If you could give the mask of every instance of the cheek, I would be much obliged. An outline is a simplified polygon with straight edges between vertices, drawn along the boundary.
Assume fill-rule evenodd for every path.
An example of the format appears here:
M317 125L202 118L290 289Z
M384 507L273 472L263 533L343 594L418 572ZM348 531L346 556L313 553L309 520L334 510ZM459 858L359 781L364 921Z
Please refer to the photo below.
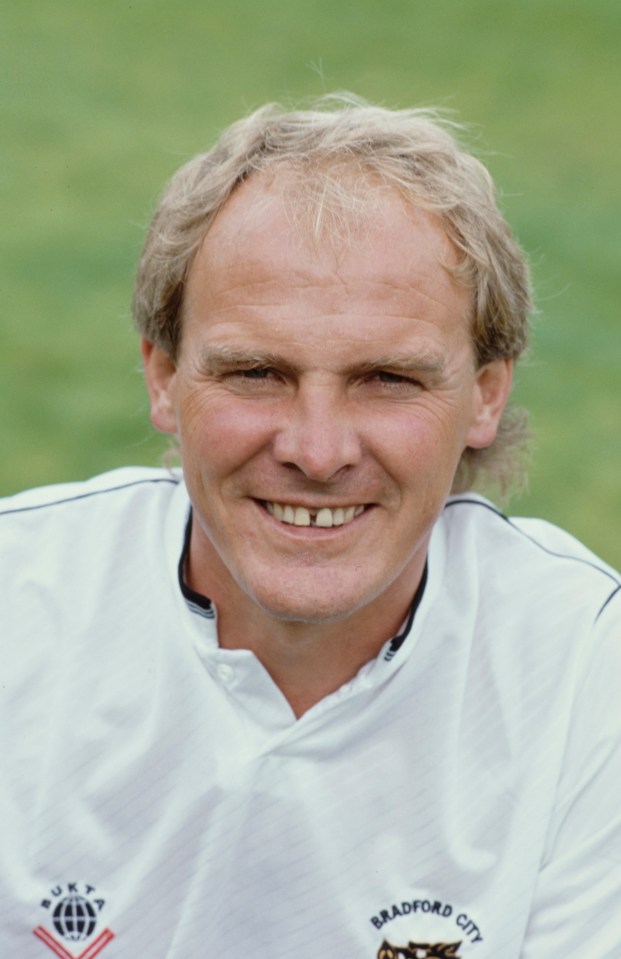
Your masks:
M204 474L225 475L239 468L255 456L270 440L270 420L261 411L236 400L206 397L200 394L189 394L180 407L178 426L179 443L185 467L198 469Z
M436 403L426 406L422 405L415 409L386 415L373 431L374 438L378 440L387 457L418 471L428 468L433 469L439 460L459 457L463 451L469 418L460 409L451 408L450 404Z

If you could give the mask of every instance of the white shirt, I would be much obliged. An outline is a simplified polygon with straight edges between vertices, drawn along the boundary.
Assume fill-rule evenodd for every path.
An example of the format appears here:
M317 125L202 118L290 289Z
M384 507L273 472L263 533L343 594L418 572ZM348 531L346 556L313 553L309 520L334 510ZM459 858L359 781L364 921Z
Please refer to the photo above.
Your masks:
M437 955L484 959L618 959L621 955L621 594L620 577L565 533L537 520L507 520L486 501L472 495L452 498L436 526L429 549L427 582L407 637L387 644L351 681L296 720L286 700L251 651L219 649L216 617L183 594L178 575L190 505L180 476L154 470L122 470L79 484L32 491L4 501L0 515L0 765L0 955L31 959L51 957L183 959L225 955L296 959L330 956L431 959Z

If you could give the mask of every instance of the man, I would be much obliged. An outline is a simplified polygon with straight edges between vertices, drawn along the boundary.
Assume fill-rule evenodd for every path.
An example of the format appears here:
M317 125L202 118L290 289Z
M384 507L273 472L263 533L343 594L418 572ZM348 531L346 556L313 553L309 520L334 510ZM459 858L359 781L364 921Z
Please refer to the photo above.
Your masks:
M80 484L24 493L3 504L4 778L0 912L1 955L171 958L208 956L507 959L621 956L621 710L620 577L566 534L537 520L510 520L470 489L483 472L505 485L523 432L518 415L506 412L513 366L526 344L530 294L525 261L496 207L489 175L427 111L394 112L347 100L291 114L269 106L228 129L213 150L179 170L157 208L139 268L135 305L154 426L176 438L184 472L129 468Z

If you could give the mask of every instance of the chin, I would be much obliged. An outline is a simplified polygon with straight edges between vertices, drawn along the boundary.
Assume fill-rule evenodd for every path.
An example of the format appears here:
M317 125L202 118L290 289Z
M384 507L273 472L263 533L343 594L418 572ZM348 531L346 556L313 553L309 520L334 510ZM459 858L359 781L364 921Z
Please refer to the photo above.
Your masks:
M273 587L266 589L246 589L247 593L262 610L270 616L279 621L312 625L328 624L343 621L373 600L380 591L365 590L355 589L348 591L346 587L336 588L333 579L329 589L325 584L317 583L307 590L300 589L300 585L292 581L286 591L274 591Z
M268 596L264 599L254 596L252 597L264 612L278 621L311 625L317 625L335 623L344 620L355 611L358 607L354 604L344 606L342 602L337 604L333 603L319 603L315 600L306 602L276 601Z

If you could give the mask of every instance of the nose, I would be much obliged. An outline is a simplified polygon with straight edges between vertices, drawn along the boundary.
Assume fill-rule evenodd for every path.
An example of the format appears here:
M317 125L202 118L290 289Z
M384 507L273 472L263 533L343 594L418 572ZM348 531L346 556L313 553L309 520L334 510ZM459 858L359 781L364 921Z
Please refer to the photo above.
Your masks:
M336 478L340 472L359 463L361 458L361 443L347 399L338 389L328 384L300 385L283 418L274 441L274 454L278 462L302 472L308 479L324 483Z

